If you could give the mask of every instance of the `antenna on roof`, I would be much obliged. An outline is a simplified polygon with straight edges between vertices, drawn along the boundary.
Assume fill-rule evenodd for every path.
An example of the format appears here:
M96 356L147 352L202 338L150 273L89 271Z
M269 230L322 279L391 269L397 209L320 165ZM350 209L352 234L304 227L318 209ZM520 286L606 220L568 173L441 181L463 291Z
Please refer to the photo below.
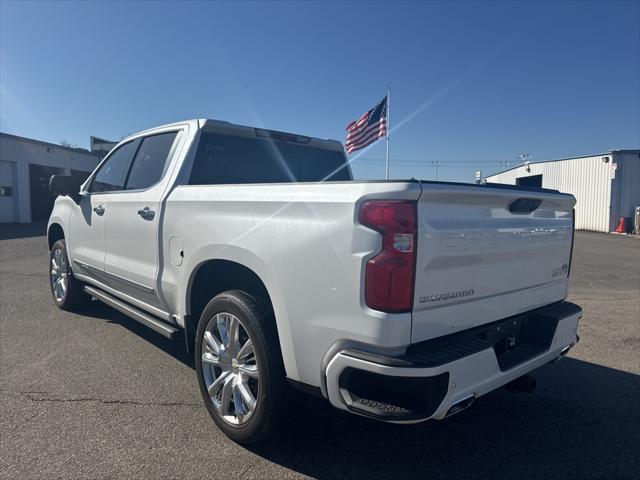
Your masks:
M533 155L529 153L523 153L517 156L517 157L520 162L525 163L529 163L533 157Z

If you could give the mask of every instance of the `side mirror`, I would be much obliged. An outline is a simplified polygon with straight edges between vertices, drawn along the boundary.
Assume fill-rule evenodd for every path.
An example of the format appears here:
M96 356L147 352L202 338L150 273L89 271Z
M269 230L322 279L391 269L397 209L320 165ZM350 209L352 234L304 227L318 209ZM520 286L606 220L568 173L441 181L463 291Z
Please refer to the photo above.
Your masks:
M79 194L82 183L84 183L84 179L76 176L70 176L54 175L50 177L49 184L49 190L56 195L76 197Z

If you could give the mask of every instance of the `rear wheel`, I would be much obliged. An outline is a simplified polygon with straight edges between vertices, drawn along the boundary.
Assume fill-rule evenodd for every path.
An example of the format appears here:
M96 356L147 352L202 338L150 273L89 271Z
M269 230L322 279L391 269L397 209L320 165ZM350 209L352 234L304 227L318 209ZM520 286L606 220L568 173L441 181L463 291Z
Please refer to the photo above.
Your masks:
M206 306L201 316L196 337L196 367L200 389L208 411L219 428L234 441L246 444L258 442L266 438L275 431L283 416L287 399L284 369L273 318L258 299L243 291L227 291L216 296Z
M74 277L70 267L67 253L65 240L62 239L55 242L50 251L50 284L53 297L57 306L64 310L73 311L87 304L90 300L90 296L84 292L82 284Z

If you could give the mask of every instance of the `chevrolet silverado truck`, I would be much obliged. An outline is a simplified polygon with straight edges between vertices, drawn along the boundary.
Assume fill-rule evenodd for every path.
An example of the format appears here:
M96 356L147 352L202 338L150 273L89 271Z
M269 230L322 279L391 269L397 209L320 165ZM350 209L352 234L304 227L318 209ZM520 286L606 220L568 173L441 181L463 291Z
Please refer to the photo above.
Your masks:
M443 419L470 406L473 400L565 355L576 342L581 309L567 300L573 243L573 196L540 188L419 181L354 181L341 142L208 120L192 120L151 129L123 139L84 182L74 177L53 176L49 188L58 195L48 225L51 289L56 306L66 310L79 309L95 298L169 338L181 338L194 356L198 383L205 405L216 424L230 438L241 443L259 442L287 422L294 395L290 387L323 397L336 408L378 420L401 423Z

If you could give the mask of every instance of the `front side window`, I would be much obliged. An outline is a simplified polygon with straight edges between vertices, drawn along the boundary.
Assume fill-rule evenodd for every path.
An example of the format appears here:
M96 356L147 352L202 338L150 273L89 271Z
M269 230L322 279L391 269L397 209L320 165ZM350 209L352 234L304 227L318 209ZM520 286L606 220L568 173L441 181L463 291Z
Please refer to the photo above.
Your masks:
M126 184L126 190L131 190L148 188L158 182L162 177L168 165L168 156L178 132L175 131L151 136L144 138L135 156Z
M133 155L139 142L136 140L123 145L113 152L97 172L88 192L95 193L123 190Z

